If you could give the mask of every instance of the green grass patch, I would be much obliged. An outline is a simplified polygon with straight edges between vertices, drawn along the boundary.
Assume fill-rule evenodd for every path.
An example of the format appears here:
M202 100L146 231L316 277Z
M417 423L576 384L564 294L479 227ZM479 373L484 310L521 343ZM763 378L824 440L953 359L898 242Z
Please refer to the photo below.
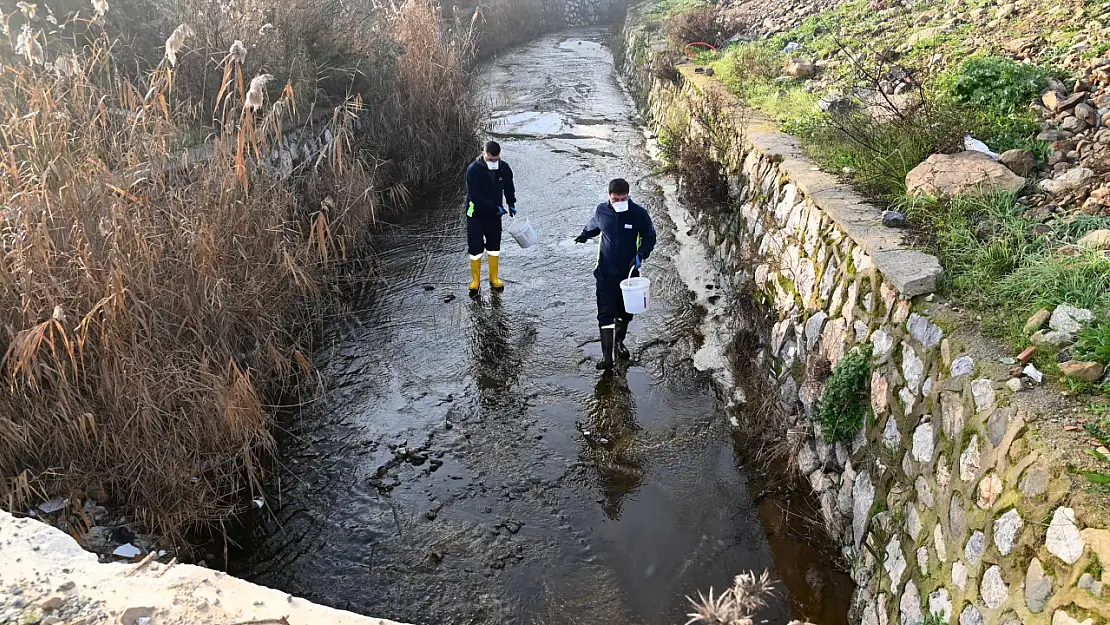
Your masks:
M1092 323L1081 330L1077 336L1076 353L1080 359L1102 363L1110 366L1110 315L1103 314Z
M1110 305L1110 259L1098 252L1085 251L1073 256L1061 255L1057 246L1062 241L1072 240L1099 226L1105 227L1104 217L1056 223L1053 234L1033 234L1036 223L1024 217L1024 208L1016 204L1011 194L979 197L967 197L941 201L917 199L905 203L909 216L924 229L945 270L943 289L968 305L991 313L986 321L987 329L1011 340L1015 347L1025 345L1022 326L1030 313L1042 307L1050 308L1065 303L1100 311ZM1083 352L1105 356L1110 340L1110 323L1099 322L1089 326L1084 335ZM1049 371L1056 369L1052 354L1038 354L1038 365Z

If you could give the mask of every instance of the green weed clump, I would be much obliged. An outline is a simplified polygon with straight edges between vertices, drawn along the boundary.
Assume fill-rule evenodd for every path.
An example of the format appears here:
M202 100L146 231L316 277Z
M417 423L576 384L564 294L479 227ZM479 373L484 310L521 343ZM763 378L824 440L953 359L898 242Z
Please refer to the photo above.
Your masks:
M869 396L871 371L868 351L857 348L848 354L834 367L823 392L816 411L815 418L826 441L830 443L845 442L850 441L865 424L870 408Z
M957 103L967 111L967 117L974 121L968 129L995 150L1000 152L1015 148L1030 149L1040 158L1044 158L1047 148L1045 144L1034 140L1039 128L1028 106L1047 88L1049 79L1064 76L1059 70L1031 64L1020 63L1005 57L981 56L968 59L956 70L943 74L937 81L937 97Z
M1077 336L1076 353L1083 360L1099 362L1110 366L1110 314L1103 314L1092 323L1081 330Z

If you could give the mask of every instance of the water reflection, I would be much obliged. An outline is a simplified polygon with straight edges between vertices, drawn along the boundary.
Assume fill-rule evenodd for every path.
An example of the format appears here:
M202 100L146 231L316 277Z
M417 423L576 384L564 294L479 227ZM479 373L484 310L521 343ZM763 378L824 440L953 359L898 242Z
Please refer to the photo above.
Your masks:
M472 297L469 305L472 321L470 344L474 358L472 369L483 405L503 394L505 390L515 387L528 354L535 342L537 334L534 323L520 316L511 317L502 307L500 293L493 293L487 303L482 296Z
M636 420L636 405L625 374L610 374L601 376L596 385L592 399L587 410L587 422L579 425L587 444L584 454L597 473L602 498L600 502L607 517L613 520L620 519L623 499L643 485L646 473L635 446L637 435L641 429Z

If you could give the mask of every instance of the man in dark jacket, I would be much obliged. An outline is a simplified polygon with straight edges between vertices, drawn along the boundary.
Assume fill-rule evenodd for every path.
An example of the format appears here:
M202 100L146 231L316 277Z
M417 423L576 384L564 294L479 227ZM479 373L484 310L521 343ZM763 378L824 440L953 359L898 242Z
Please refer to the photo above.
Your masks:
M615 179L609 183L609 201L598 205L592 219L575 241L581 244L600 234L598 261L594 271L602 353L602 361L596 366L600 371L613 368L614 353L625 361L630 355L624 343L628 328L633 316L626 312L619 283L634 273L638 275L641 262L648 259L656 243L656 233L648 212L641 206L629 200L629 183L622 179Z
M503 201L508 204L508 213L516 215L516 200L512 169L500 158L501 148L497 142L491 140L485 144L484 152L466 170L467 204L467 229L468 247L472 279L468 287L473 294L480 289L481 262L483 251L487 253L489 261L489 280L492 288L496 290L504 289L504 284L499 277L499 258L502 229L501 217L505 212Z

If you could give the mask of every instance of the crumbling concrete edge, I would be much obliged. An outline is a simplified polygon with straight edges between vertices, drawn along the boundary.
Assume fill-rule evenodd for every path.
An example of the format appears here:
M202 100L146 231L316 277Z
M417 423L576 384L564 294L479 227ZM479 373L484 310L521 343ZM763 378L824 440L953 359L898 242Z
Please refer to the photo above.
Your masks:
M112 620L95 622L118 622L129 609L153 608L153 624L206 623L222 625L251 622L266 623L286 622L290 625L401 625L391 621L368 617L323 606L205 568L181 564L169 566L156 562L141 564L99 563L96 555L83 550L74 538L53 527L30 518L18 518L0 509L0 593L14 587L20 590L24 616L31 613L45 614L78 605L91 606Z

